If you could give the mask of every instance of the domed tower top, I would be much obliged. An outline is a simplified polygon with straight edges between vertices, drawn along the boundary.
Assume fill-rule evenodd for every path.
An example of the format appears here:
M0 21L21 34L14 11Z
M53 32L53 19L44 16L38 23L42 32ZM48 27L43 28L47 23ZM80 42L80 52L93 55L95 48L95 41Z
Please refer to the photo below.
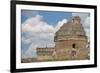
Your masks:
M69 21L66 23L64 23L56 33L56 36L86 36L85 31L82 25L80 20L82 19L78 16L75 16L75 18L74 16L70 22Z
M81 19L79 16L75 16L72 20L74 21L72 22L76 24L80 23Z

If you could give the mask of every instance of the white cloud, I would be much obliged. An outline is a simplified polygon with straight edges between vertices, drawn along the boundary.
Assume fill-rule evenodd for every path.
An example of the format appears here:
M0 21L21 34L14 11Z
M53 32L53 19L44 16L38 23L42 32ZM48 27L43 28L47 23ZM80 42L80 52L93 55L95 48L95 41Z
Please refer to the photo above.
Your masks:
M22 24L22 32L53 32L54 29L52 25L47 24L46 22L42 21L43 17L39 15L35 15L37 16L30 18L25 21L26 22Z
M84 22L84 26L86 33L86 34L90 40L90 17L87 17Z

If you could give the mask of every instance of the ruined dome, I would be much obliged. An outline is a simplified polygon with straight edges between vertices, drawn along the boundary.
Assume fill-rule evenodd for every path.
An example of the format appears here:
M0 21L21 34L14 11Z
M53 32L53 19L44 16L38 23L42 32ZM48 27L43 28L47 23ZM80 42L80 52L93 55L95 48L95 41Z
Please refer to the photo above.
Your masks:
M66 24L65 22L56 33L57 37L59 35L66 35L66 36L68 35L75 36L73 35L77 36L75 35L79 36L77 35L84 36L85 36L85 32L83 27L80 21L81 21L81 18L78 16L76 16L72 18L70 22L69 20Z
M79 16L75 16L74 18L73 16L73 20L79 20L80 22L81 18Z

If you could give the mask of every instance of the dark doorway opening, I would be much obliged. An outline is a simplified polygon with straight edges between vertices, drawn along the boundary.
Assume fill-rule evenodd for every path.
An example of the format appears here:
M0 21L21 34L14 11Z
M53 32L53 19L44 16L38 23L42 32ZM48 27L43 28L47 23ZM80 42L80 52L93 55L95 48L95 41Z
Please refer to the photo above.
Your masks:
M72 48L76 48L76 44L72 44Z

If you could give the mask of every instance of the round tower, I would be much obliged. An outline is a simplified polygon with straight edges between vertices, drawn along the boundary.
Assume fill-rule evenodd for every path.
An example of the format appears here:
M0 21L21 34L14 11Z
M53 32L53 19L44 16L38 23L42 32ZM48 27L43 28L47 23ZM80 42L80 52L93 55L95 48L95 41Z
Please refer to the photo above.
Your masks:
M55 44L56 44L55 48L57 52L58 59L87 59L87 55L88 55L86 46L87 44L87 40L85 32L83 27L81 23L81 18L78 16L74 16L76 17L73 17L72 21L67 23L63 24L63 26L61 26L61 28L57 31L55 35L56 35L55 38Z

